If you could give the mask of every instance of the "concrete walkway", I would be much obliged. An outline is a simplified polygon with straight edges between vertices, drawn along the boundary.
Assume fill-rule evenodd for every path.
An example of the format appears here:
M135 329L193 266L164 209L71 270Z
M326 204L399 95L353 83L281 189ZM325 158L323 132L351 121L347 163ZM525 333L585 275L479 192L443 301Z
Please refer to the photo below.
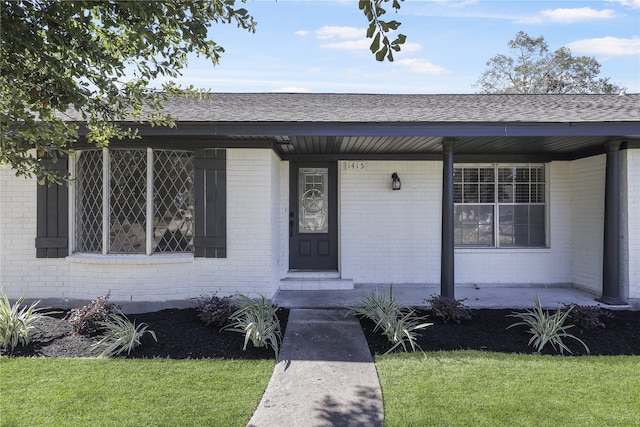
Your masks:
M357 285L353 290L325 290L279 291L273 302L291 310L279 357L267 389L248 426L253 427L285 426L290 427L344 426L383 427L383 408L381 391L375 366L358 320L352 315L348 315L348 307L358 306L364 297L375 289L388 292L389 286L373 285ZM555 309L564 304L596 305L595 295L570 287L551 287L467 286L456 288L456 299L465 299L464 304L471 308L531 308L537 295L546 308ZM433 294L439 294L439 287L420 285L393 285L395 299L403 305L418 307L428 305L424 300ZM602 305L607 308L636 309L640 307L620 306L615 307Z
M353 426L381 427L383 423L382 396L375 366L358 320L345 309L291 309L280 355L266 391L248 426L254 427Z

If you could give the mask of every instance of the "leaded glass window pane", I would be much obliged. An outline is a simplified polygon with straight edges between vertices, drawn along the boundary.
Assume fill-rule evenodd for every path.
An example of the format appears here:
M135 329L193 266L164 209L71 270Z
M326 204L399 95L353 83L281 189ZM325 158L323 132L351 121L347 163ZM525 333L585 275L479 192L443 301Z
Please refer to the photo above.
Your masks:
M75 203L76 207L75 218L75 250L79 252L102 252L103 222L103 150L89 150L79 152L76 157L76 172Z
M299 221L299 233L328 233L328 189L328 168L300 168L298 177Z
M81 150L76 155L75 198L75 251L120 254L143 254L173 252L193 252L194 204L194 176L193 153L184 151L139 149ZM103 232L107 229L107 248L103 249ZM109 177L108 182L104 182L105 173ZM105 210L108 214L105 219ZM107 195L106 201L103 194Z
M146 253L146 228L147 154L146 150L128 150L110 150L110 187L109 196L110 206L109 211L110 215L109 234L109 253Z
M154 156L154 218L154 227L152 247L152 252L182 252L193 251L194 174L192 153L177 151L155 151Z

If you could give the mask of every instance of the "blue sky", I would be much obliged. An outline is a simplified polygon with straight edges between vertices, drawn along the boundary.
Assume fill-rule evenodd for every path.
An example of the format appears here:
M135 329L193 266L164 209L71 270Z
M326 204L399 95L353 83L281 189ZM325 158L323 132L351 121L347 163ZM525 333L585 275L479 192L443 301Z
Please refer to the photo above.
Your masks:
M239 29L234 25L215 24L209 36L226 49L218 66L214 67L202 59L193 57L178 83L221 92L403 93L474 93L479 90L473 86L486 67L486 61L497 54L509 54L507 43L521 30L533 37L543 36L552 50L566 45L575 54L595 57L601 64L601 75L626 88L628 93L640 93L640 0L558 1L407 0L401 3L401 10L396 14L388 4L387 18L403 22L398 32L407 35L407 41L393 63L376 61L368 48L370 40L365 37L367 20L359 9L357 0L248 0L244 6L259 23L255 35Z

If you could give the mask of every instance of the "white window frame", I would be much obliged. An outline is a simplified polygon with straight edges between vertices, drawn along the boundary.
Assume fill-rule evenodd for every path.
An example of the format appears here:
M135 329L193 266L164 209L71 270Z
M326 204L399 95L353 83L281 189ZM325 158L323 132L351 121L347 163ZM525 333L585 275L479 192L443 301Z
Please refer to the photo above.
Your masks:
M484 162L476 163L454 163L454 169L461 168L492 168L494 171L494 198L493 202L464 203L454 203L454 206L492 205L493 215L493 245L473 244L455 244L455 249L499 249L512 250L525 249L529 250L542 249L548 249L550 240L549 234L550 222L550 172L549 163L497 162L486 163ZM530 245L508 245L504 246L500 244L499 215L499 208L506 205L544 205L544 245L540 246ZM544 176L544 203L500 203L498 200L498 170L502 168L531 168L534 167L542 167Z

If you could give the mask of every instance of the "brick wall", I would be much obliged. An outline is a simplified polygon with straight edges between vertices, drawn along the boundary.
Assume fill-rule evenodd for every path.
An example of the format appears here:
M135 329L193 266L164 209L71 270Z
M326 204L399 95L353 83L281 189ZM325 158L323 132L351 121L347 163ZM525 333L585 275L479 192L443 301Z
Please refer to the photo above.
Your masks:
M11 298L17 298L26 293L30 295L42 295L58 293L64 289L68 279L68 265L61 259L35 259L36 217L36 192L37 184L36 180L16 177L10 169L0 168L0 285Z
M623 194L622 225L622 251L621 256L623 289L628 289L628 299L640 299L640 149L622 150L621 157L623 164L623 177L621 181Z
M0 169L0 258L2 262L0 284L13 299L26 292L32 298L72 299L90 300L111 290L111 300L125 302L182 300L216 292L221 296L241 292L247 294L261 294L270 297L275 293L272 268L278 265L278 243L274 236L280 233L271 205L279 200L281 174L279 161L270 150L227 150L227 237L228 253L226 259L194 258L188 255L144 256L117 256L75 255L66 259L35 259L34 241L36 230L36 181L13 177L10 170Z
M497 284L510 285L533 284L567 284L571 282L570 267L570 244L571 240L570 213L570 178L567 162L553 162L547 165L548 193L548 248L515 249L511 248L479 249L481 248L456 249L455 269L456 285L472 284Z
M440 283L441 201L442 164L437 162L366 162L365 170L348 170L342 165L340 169L341 231L342 277L354 279L358 283ZM571 178L567 162L550 163L548 175L551 188L549 193L550 247L545 249L456 249L455 279L457 284L545 284L570 283L571 229ZM396 170L402 179L402 191L390 191L391 175Z
M571 177L571 202L572 206L571 221L573 239L571 257L572 261L571 268L573 275L571 282L581 287L587 288L600 296L602 288L603 250L604 207L606 160L606 155L600 155L570 162Z
M366 161L364 169L346 169L344 161L339 164L340 198L340 245L342 277L352 279L357 283L439 283L440 260L441 186L442 162L432 162ZM391 174L397 171L402 182L402 189L398 191L391 190Z
M227 215L228 258L208 259L176 255L161 257L109 257L77 255L67 259L36 259L34 244L36 229L36 181L15 177L8 169L0 169L0 284L13 299L25 293L34 298L92 299L111 290L113 300L126 302L182 300L216 292L221 296L238 292L272 296L288 270L288 162L279 160L271 150L227 150ZM342 276L358 283L440 283L441 194L442 166L441 161L366 161L364 169L347 169L344 162L339 163L340 268ZM605 155L568 162L549 163L549 249L456 249L455 279L458 285L475 283L504 285L573 283L597 293L601 293ZM640 298L640 211L640 149L623 151L623 192L629 196L623 207L623 244L622 259L623 281L630 298ZM402 181L402 191L391 191L391 175L397 171Z

